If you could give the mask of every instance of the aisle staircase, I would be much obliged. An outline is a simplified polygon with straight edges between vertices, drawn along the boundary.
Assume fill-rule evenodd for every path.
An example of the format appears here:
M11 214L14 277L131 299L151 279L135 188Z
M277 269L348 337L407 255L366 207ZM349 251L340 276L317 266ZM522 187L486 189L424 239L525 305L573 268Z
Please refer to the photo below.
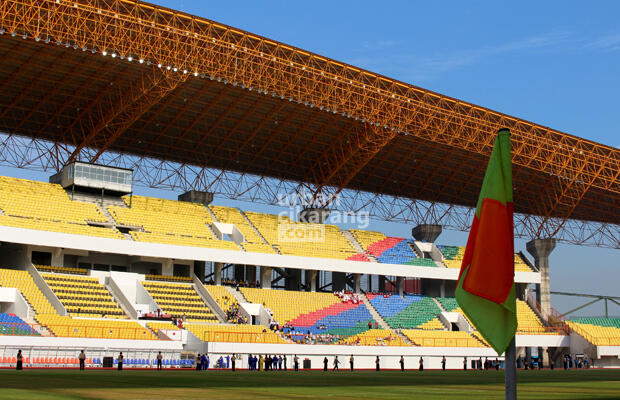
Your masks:
M372 255L366 252L361 245L350 231L341 229L342 234L346 237L353 246L356 251L361 254L365 254L371 262L378 262L376 258Z
M366 307L369 311L373 318L379 325L382 329L386 329L391 330L391 329L387 323L378 312L366 296L365 294L361 293L359 295L360 298L363 302Z
M236 299L238 303L250 303L245 297L241 291L239 291L232 287L228 286L224 286L231 295Z

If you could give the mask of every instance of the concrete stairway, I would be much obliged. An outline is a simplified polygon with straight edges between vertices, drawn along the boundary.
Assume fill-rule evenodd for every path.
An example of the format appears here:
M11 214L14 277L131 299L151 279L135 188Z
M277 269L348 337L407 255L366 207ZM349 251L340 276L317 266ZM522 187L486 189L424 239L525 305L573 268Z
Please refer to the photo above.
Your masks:
M194 289L197 293L201 299L209 308L213 313L220 323L227 323L226 312L221 308L217 302L202 283L196 276L194 273L192 277L193 282L192 285Z
M359 253L365 254L370 260L374 262L378 262L376 258L372 255L368 254L350 231L346 230L341 230L342 233L349 241L353 246L355 250Z
M363 294L359 294L360 297L373 317L374 320L378 322L380 328L389 330L399 337L406 343L410 345L414 344L404 335L397 330L392 329L387 323L381 316L368 299L365 294L361 293Z
M359 296L362 300L372 316L374 320L378 322L379 326L383 329L391 329L387 323L381 316L378 312L370 302L366 295L360 292Z
M230 294L236 299L238 303L250 303L245 297L242 292L237 290L234 288L229 286L225 286L225 287Z
M277 247L267 241L266 239L258 229L251 221L247 216L244 211L240 210L239 211L243 217L246 221L252 228L257 234L260 237L264 244L268 244L277 254L281 254Z

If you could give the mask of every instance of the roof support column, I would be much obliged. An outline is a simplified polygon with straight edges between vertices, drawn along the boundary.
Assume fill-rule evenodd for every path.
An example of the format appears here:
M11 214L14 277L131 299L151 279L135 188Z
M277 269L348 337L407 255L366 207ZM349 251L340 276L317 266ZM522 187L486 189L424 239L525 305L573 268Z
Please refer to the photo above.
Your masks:
M266 289L270 289L271 287L271 278L272 268L270 267L261 266L260 269L261 284L261 288Z

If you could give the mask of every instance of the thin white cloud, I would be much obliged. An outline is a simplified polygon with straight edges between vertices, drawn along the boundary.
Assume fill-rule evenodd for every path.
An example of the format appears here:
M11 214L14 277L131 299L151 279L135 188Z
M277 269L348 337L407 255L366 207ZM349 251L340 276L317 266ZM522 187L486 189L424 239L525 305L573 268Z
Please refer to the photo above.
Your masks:
M593 47L606 50L620 50L620 34L612 34L603 36L593 41L589 46Z
M354 64L376 72L414 83L429 80L441 73L461 68L481 62L485 59L503 54L555 47L570 38L569 32L549 32L543 34L527 37L520 40L490 46L486 46L475 49L469 49L456 51L446 54L420 57L403 53L389 54L382 52L390 47L395 47L399 44L387 41L381 47L379 42L374 42L372 46L364 44L363 49L369 56L356 58L348 61Z

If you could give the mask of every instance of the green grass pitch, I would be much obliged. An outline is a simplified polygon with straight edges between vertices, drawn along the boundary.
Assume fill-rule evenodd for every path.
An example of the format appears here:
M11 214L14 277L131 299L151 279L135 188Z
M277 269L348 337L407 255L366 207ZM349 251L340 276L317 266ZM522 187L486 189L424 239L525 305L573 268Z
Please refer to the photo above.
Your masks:
M504 375L502 371L405 371L384 371L328 372L316 371L284 372L210 371L206 372L169 370L161 371L126 370L121 372L110 370L29 370L21 371L1 370L0 375L0 399L20 400L85 399L224 399L228 400L243 399L339 399L504 399ZM596 370L518 371L518 399L620 399L620 370Z

